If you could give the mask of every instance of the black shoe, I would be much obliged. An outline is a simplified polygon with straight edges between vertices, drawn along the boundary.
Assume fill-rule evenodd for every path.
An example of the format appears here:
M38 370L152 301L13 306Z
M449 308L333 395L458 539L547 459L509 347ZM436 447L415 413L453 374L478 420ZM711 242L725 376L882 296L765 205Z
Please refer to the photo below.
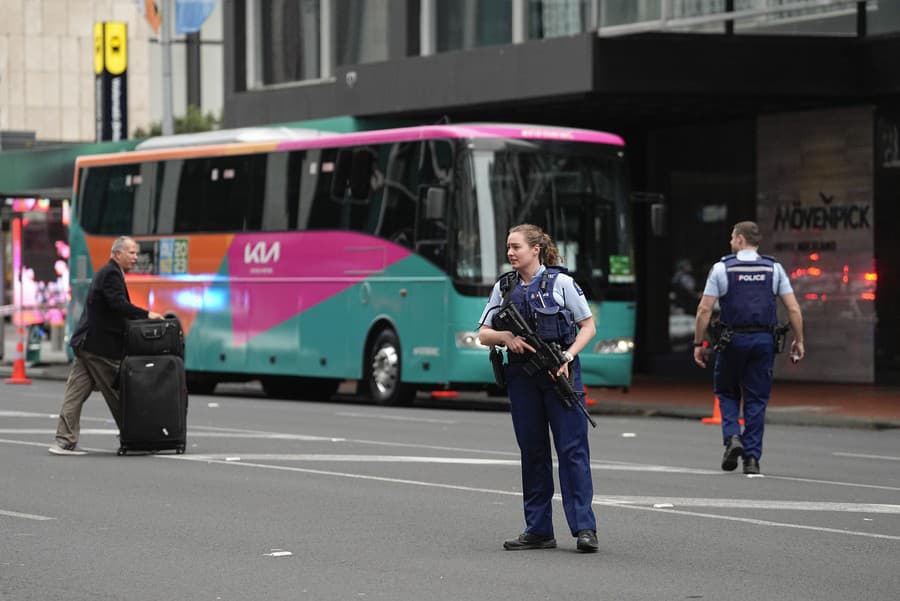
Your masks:
M516 538L505 541L503 547L507 550L523 550L556 548L556 540L552 537L544 536L531 533L523 533Z
M743 473L753 475L760 474L760 469L759 462L757 458L752 456L745 456L743 459Z
M728 440L726 444L726 449L722 460L721 467L724 471L733 471L737 468L738 462L738 458L743 455L743 446L740 437L736 435L732 435Z
M598 551L598 540L595 531L591 530L582 530L577 533L577 542L576 544L578 551L585 553L592 553Z

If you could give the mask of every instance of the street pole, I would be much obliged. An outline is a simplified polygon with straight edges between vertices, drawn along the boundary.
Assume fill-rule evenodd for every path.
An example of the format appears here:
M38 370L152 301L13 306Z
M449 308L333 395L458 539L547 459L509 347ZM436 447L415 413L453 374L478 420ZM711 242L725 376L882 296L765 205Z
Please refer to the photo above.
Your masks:
M172 60L171 53L172 23L174 4L173 0L161 0L161 17L160 44L162 52L162 116L161 127L162 135L174 135L173 114L172 81Z

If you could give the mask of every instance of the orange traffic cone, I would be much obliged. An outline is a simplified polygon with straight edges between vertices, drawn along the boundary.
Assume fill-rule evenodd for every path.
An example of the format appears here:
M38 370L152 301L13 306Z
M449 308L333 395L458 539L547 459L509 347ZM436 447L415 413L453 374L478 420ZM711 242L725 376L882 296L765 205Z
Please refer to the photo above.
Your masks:
M589 391L587 386L584 386L584 391L585 395L584 399L585 405L590 406L596 405L597 404L597 400L589 396Z
M11 377L5 380L5 383L10 384L32 384L31 380L27 378L25 369L24 350L24 344L22 341L22 329L20 326L20 339L16 346L16 356L13 363L13 372Z
M714 396L714 403L713 414L711 417L707 417L701 418L701 422L705 424L720 425L722 424L722 419L719 400L717 396ZM742 425L745 423L742 417L738 422Z

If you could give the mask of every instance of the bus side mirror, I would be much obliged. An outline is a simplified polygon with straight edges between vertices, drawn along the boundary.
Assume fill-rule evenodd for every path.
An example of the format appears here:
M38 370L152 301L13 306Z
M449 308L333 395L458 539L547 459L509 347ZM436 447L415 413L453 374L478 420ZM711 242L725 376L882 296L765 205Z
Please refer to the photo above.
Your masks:
M447 192L445 188L441 187L428 187L424 200L423 215L425 220L430 221L438 221L444 219L446 208L446 202Z

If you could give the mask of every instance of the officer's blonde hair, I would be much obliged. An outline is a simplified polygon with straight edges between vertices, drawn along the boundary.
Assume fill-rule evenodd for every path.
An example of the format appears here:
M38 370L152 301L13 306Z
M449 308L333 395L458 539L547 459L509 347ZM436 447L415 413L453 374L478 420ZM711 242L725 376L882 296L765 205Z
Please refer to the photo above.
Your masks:
M508 233L521 233L524 237L529 247L540 246L539 260L542 265L560 265L562 261L560 254L551 237L543 231L540 227L529 224L521 224L511 227Z

